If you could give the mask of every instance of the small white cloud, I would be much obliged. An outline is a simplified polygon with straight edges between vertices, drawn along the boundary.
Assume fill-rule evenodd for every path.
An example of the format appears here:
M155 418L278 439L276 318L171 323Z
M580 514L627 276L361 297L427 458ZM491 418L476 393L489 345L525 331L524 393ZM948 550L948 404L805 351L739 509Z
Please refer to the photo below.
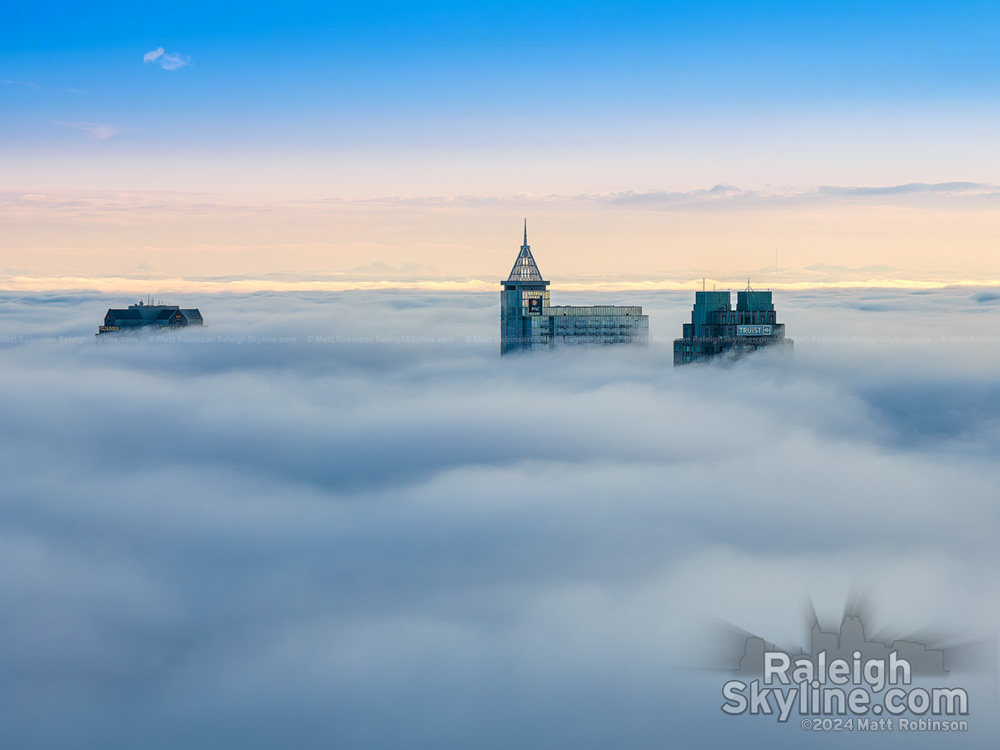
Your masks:
M175 70L187 66L190 62L190 58L181 55L176 53L167 53L160 58L160 66L165 70Z
M57 125L79 129L84 131L91 137L97 139L106 139L122 132L121 128L111 125L99 123L85 122L56 122Z
M179 69L190 64L190 58L175 52L166 53L165 48L161 46L144 54L143 59L144 63L158 63L162 69L170 71Z

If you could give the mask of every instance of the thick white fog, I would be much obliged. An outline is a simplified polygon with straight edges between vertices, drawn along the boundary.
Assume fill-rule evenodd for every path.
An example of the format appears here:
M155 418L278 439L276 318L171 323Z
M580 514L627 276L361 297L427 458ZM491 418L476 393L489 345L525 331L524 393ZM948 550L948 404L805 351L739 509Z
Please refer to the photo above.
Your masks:
M671 342L691 313L692 293L557 293L552 302L642 304L650 317L649 349L574 350L499 359L499 295L444 293L253 294L165 300L201 309L208 327L131 343L95 342L93 334L108 307L124 307L130 299L88 294L0 294L0 746L14 748L494 748L835 747L844 737L812 736L768 717L727 717L720 710L726 663L720 622L788 645L806 642L803 602L812 601L821 620L834 627L852 590L867 589L877 632L889 638L937 632L940 639L993 638L1000 632L1000 463L1000 294L987 289L776 292L778 317L796 343L791 359L764 352L737 362L673 368ZM971 731L947 737L948 747L995 748L999 740L995 681L972 694ZM942 747L940 736L848 737L855 746Z

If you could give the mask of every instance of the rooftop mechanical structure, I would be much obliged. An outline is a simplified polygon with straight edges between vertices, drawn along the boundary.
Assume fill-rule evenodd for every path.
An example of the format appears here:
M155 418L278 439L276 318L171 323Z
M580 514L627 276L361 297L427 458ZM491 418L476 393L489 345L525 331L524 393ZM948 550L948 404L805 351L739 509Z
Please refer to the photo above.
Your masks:
M182 309L177 305L147 304L140 300L137 304L130 305L127 309L108 309L103 322L96 335L126 331L136 331L140 329L171 330L193 325L203 326L203 319L199 309Z

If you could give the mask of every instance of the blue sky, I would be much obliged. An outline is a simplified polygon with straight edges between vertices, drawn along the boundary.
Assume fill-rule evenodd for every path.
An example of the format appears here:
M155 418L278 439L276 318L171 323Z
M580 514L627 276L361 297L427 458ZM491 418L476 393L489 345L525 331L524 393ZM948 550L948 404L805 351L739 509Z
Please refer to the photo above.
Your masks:
M593 144L608 136L668 128L693 118L786 117L818 109L848 114L894 106L992 106L998 69L998 12L994 3L886 3L715 3L633 3L621 8L598 3L353 3L299 3L262 8L242 4L188 3L164 5L48 3L25 4L9 13L0 36L2 78L53 87L39 90L7 83L3 95L5 149L23 138L42 146L59 143L53 120L108 122L130 132L133 142L173 149L258 145L262 149L353 146L434 147L451 138L480 149L494 139L528 148L577 139ZM191 61L173 72L141 64L142 54L160 46Z

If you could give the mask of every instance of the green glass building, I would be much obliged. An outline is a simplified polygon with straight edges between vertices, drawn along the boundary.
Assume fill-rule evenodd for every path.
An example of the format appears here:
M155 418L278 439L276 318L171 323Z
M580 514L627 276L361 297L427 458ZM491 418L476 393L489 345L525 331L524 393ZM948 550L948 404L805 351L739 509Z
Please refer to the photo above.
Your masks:
M777 322L771 291L755 291L748 283L746 290L738 291L736 310L731 309L731 291L697 291L690 324L684 323L682 337L674 340L674 366L707 359L725 353L737 356L767 346L777 345L791 350L794 341L785 337L785 325Z

